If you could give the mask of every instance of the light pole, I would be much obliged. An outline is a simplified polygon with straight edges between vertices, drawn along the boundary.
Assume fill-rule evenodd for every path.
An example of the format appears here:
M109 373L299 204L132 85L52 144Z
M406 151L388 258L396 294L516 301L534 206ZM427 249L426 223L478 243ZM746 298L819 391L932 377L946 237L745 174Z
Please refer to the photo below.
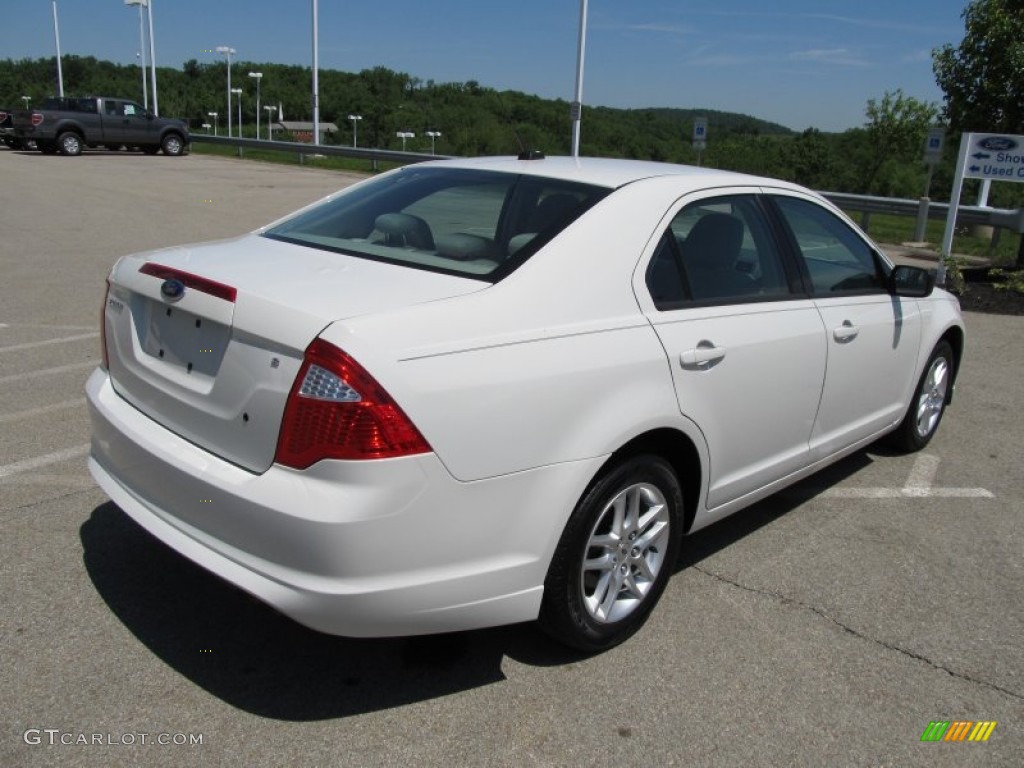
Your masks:
M435 149L435 142L436 138L441 137L442 133L438 131L426 131L426 135L431 138L431 153L432 155L436 154Z
M320 132L319 128L320 114L318 95L318 0L312 0L312 52L313 56L312 67L312 95L313 117L313 141L314 145L320 145Z
M574 158L579 155L580 135L580 125L582 114L582 95L585 53L585 48L587 13L587 0L580 0L580 15L575 92L570 114L572 123L571 154Z
M154 107L153 114L159 116L156 73L154 31L153 26L153 19L152 0L147 0L146 4L148 15L150 57L151 87Z
M263 110L268 112L267 126L268 130L268 140L273 140L272 129L273 131L272 122L272 114L277 108L271 105L263 106Z
M358 121L361 121L363 119L362 115L356 114L349 114L348 119L352 122L353 128L353 142L352 144L353 148L357 147L357 129Z
M217 136L218 134L217 130L218 118L219 113L214 111L210 111L212 112L208 112L208 116L213 118L214 122L214 135Z
M238 96L238 113L237 134L238 138L242 138L242 94L243 92L241 88L235 88L230 91Z
M210 123L202 123L201 127L205 129L208 134L209 132L211 127L212 127Z
M59 33L57 7L56 0L52 0L52 5L55 41L56 53L56 59L59 90L59 96L64 97L64 92Z
M148 110L148 93L146 65L145 27L144 22L143 7L148 5L148 0L123 0L126 6L137 5L139 12L139 24L140 44L138 57L140 66L143 94L144 96L144 108Z
M263 73L259 72L249 72L248 76L256 80L257 88L257 94L255 114L256 114L256 138L258 141L260 132L259 130L260 120L259 116L260 106L260 86Z
M218 54L222 54L226 55L227 67L227 109L228 131L228 137L231 137L231 91L231 56L236 53L236 50L228 46L219 46L215 49Z
M409 132L401 131L396 133L397 137L402 139L402 151L404 152L406 149L406 140L410 138L415 138L415 132Z
M20 98L25 102L25 109L28 110L31 101L31 97L26 95L24 95Z

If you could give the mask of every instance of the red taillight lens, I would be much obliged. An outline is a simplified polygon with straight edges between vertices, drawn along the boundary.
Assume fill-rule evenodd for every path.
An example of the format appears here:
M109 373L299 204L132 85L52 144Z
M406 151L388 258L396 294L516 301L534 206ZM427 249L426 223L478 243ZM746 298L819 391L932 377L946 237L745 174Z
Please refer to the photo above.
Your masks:
M33 126L38 126L42 124L44 120L44 115L38 112L33 112L30 119Z
M286 405L275 458L275 462L297 469L304 469L324 458L355 460L391 458L427 452L432 448L399 406L368 372L344 352L328 342L317 339L308 348Z

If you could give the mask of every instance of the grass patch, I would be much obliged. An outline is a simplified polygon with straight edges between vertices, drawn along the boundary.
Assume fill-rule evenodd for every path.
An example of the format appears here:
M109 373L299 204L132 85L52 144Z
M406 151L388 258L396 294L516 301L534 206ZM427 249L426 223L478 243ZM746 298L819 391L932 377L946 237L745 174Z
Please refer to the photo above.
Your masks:
M998 230L999 236L996 246L993 250L991 237L974 235L959 227L954 236L953 249L954 253L991 258L995 264L1011 264L1015 261L1021 235L1007 230ZM916 221L915 217L871 213L868 231L872 238L880 243L898 244L913 240ZM925 239L933 249L938 250L941 244L945 228L945 220L929 220L926 230ZM861 224L861 213L856 211L845 211L855 221Z

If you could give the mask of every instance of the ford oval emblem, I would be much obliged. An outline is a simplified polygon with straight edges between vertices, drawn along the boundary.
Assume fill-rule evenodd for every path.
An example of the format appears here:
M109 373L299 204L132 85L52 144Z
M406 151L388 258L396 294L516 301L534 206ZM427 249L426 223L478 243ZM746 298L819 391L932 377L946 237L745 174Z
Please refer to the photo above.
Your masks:
M166 279L161 286L161 293L164 298L171 302L175 302L181 299L184 295L186 286L180 280L174 279Z
M993 151L1006 151L1016 149L1018 145L1017 141L1008 137L994 136L990 136L978 142L978 146L982 149Z

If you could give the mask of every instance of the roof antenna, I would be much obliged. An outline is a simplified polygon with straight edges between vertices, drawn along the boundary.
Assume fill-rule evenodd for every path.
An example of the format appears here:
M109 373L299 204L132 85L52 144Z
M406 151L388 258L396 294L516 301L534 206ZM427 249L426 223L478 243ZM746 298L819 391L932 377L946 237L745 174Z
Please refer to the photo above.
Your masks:
M494 92L499 103L500 109L507 125L514 137L519 148L520 155L525 154L527 151L525 146L510 117L508 112L505 108L499 91L495 90Z

